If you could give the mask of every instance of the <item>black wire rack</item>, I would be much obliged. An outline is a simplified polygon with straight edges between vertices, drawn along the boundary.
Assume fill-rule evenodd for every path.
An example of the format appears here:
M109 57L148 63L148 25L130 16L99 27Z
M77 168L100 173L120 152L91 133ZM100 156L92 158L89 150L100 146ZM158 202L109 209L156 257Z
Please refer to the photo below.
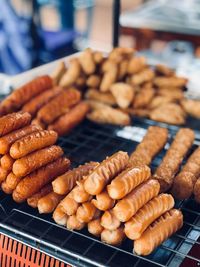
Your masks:
M52 219L52 215L40 215L37 210L30 207L25 203L19 205L12 200L11 196L5 194L0 191L0 232L56 258L66 263L76 266L118 266L122 267L139 266L168 266L172 267L181 266L183 267L188 266L192 267L200 265L200 206L192 198L188 200L176 202L176 207L182 210L184 217L184 225L178 232L160 246L150 255L146 257L140 257L132 253L133 242L127 239L118 247L114 247L103 243L97 238L89 234L86 228L80 231L71 231L62 226L57 225ZM121 127L115 127L107 125L98 125L86 120L75 129L70 135L60 138L59 143L64 150L66 155L72 160L74 166L91 160L101 161L107 156L119 150L123 150L131 153L139 142L141 141L149 125L156 124L151 120L135 119L133 126ZM170 133L169 140L164 149L154 160L152 164L152 170L159 164L174 135L178 129L177 126L168 126ZM200 135L197 130L195 143L186 158L190 155L195 148L200 142ZM164 123L160 125L166 126Z

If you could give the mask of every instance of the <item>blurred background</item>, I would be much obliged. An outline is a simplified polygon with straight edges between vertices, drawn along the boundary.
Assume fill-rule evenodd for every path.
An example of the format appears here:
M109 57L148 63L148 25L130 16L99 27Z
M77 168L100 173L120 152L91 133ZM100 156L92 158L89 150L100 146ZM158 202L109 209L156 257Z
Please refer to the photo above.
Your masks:
M11 75L16 74L37 66L82 50L87 47L104 51L111 51L113 43L113 17L116 11L116 4L121 4L119 22L119 46L134 47L141 53L147 56L151 64L161 62L178 69L181 74L195 75L198 80L200 67L200 0L182 0L180 5L180 0L144 0L58 0L1 0L0 25L0 72Z

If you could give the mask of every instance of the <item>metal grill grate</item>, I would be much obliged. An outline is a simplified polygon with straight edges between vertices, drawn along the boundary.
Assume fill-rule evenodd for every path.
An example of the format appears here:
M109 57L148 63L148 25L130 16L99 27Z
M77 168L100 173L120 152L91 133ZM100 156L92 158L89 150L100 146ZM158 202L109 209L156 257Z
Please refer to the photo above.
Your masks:
M200 206L192 198L188 200L176 202L176 207L182 209L184 216L184 226L180 231L165 242L153 253L147 257L140 257L132 253L132 241L126 239L121 246L117 248L103 243L98 239L89 234L85 228L81 232L70 231L63 227L55 224L50 215L39 215L37 210L33 209L26 204L17 205L10 196L6 195L0 192L0 231L9 235L53 256L60 259L64 262L78 266L149 266L197 266L200 262ZM59 143L63 147L65 154L71 158L74 166L92 160L102 161L107 156L121 149L129 152L133 151L135 147L141 140L152 121L139 119L134 121L134 126L124 127L125 128L111 126L99 125L86 121L80 125L68 136L59 139ZM155 159L152 164L153 169L159 164L164 154L163 150ZM197 137L194 146L188 154L189 155L200 141L200 133L196 132ZM169 143L178 128L174 126L170 127L171 136L169 139Z

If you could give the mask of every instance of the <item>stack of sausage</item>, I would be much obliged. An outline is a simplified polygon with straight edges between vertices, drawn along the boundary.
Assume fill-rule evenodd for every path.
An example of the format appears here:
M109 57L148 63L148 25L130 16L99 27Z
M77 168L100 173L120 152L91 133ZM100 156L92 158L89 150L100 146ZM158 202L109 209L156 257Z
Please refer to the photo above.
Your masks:
M183 220L181 212L177 210L173 209L174 203L173 197L168 194L159 194L160 189L160 185L158 181L150 178L150 170L148 166L151 162L156 154L162 149L167 141L168 133L167 129L163 129L158 127L150 127L146 135L129 158L126 152L120 151L107 158L102 163L91 162L71 170L55 179L52 183L51 191L44 194L36 194L28 199L28 203L33 207L37 206L40 213L48 213L53 211L53 217L57 224L63 225L72 230L80 230L84 227L87 226L90 233L96 236L101 236L102 241L106 242L113 245L119 245L126 236L135 241L134 246L135 253L146 255L152 252L154 248L160 244L182 226Z
M58 146L54 145L58 136L56 132L48 130L42 130L40 126L30 125L31 117L29 113L25 112L19 112L17 113L11 113L0 118L0 140L1 166L0 173L2 190L8 194L12 194L14 200L19 203L24 201L35 193L42 189L46 185L52 182L53 179L59 175L63 174L69 168L70 162L67 158L63 157L63 150Z
M59 136L67 133L84 119L90 107L86 103L81 101L81 95L79 91L73 87L69 88L63 88L59 86L54 85L54 79L47 75L38 77L12 92L9 96L0 103L0 114L3 115L8 114L12 112L20 110L30 113L32 117L32 124L36 125L40 125L44 129L55 130Z

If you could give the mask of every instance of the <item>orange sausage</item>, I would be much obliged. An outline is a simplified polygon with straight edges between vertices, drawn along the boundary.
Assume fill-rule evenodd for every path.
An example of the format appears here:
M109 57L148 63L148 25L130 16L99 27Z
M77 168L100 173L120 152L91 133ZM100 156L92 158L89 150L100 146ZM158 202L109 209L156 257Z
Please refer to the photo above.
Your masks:
M11 146L14 142L25 136L37 131L41 130L41 127L37 125L30 125L12 132L2 137L0 137L0 154L4 154L8 153Z
M34 208L37 208L39 199L51 192L52 192L52 185L50 184L45 185L41 190L40 190L29 198L27 200L28 205Z
M58 205L54 211L53 214L53 218L56 223L60 225L66 225L68 217L69 216L65 213L60 205Z
M73 189L60 203L59 205L63 211L64 212L69 216L70 216L76 213L77 209L78 209L79 205L73 198Z
M108 193L111 198L116 199L121 199L134 189L137 186L148 179L150 177L151 173L150 169L149 167L145 165L146 166L136 167L138 168L132 167L128 169L127 169L120 174L113 180L112 180L111 184L107 186Z
M181 128L176 135L174 140L171 145L163 159L161 163L156 170L154 176L154 178L158 180L160 184L161 188L160 189L161 192L166 192L172 186L174 178L179 169L180 165L183 160L184 156L185 156L192 145L195 137L194 131L188 128Z
M74 187L73 192L73 198L77 203L81 203L91 200L92 196L85 191L84 186L84 179L82 180L77 182L77 185Z
M64 196L58 194L52 191L53 192L51 192L44 196L39 199L37 207L38 207L39 214L40 213L49 213L53 212L56 207L60 201L61 201Z
M200 203L200 178L198 179L197 180L194 187L194 196L197 203Z
M100 218L96 219L95 219L89 222L88 225L88 232L93 235L99 237L101 234L104 228L102 227Z
M123 227L120 227L115 230L109 231L111 230L104 229L101 234L101 241L111 245L117 246L121 244L125 237L124 231Z
M67 134L85 118L89 110L89 105L85 102L81 102L78 104L70 110L65 114L59 117L54 123L49 125L48 128L49 130L53 130L57 132L59 136L61 136Z
M12 92L7 98L0 103L0 114L3 115L17 110L23 105L35 96L52 87L52 80L48 75L44 75L36 78L17 89Z
M13 167L14 160L9 154L5 154L1 159L0 161L1 163L2 168L6 170L11 171L12 169L12 165Z
M26 156L26 155L39 149L41 149L54 144L57 140L57 133L53 131L44 130L40 130L42 131L34 132L24 137L17 141L11 146L10 150L10 154L12 158L17 159Z
M116 230L119 226L120 228L121 223L115 215L113 211L114 210L107 210L109 211L105 211L101 218L101 224L104 228L113 231L111 230Z
M96 199L92 199L92 201L91 201L94 205L94 206L100 210L105 211L112 208L114 206L115 202L116 201L112 199L109 195L107 191L106 190L101 193L97 195L96 194Z
M95 214L97 211L96 207L90 202L85 202L84 204L83 202L77 210L77 214L76 212L77 219L81 222L87 223L93 219L95 215Z
M6 115L0 118L0 137L1 137L11 132L28 125L29 124L31 120L31 116L29 113L25 112L16 112L18 113L14 113Z
M21 180L14 191L13 192L13 199L17 202L22 202L37 192L45 185L51 182L56 176L60 175L66 171L69 168L70 162L68 159L62 157L60 158L59 158L55 161L46 165L35 171Z
M6 178L9 172L10 171L3 169L0 165L0 183L4 181Z
M63 150L60 148L62 147L56 146L55 145L42 149L38 150L27 155L15 161L13 165L13 172L16 176L21 177L26 176L26 175L55 160L63 155Z
M77 217L76 215L72 215L68 217L66 225L67 229L72 230L80 230L85 227L85 223L84 222L80 222Z
M164 213L169 210L173 208L174 204L174 200L172 196L169 194L161 194L154 198L141 208L129 221L125 223L125 230L124 230L127 237L133 240L138 239L150 224L153 222Z
M94 162L90 162L83 165L78 166L78 167L71 170L70 170L61 176L57 177L52 183L53 189L57 194L61 194L62 195L66 194L75 186L77 181L79 181L84 177L82 176L88 175L90 171L94 169L98 164L99 163Z
M59 117L67 112L69 109L80 101L81 95L79 91L73 88L65 90L64 90L57 96L50 101L38 111L37 115L38 119L48 125L49 124L51 123Z
M121 222L125 222L129 220L138 210L150 200L154 197L158 195L160 189L159 182L155 180L152 179L145 182L137 187L129 194L124 198L117 203L113 209L115 215Z
M53 98L57 96L62 91L62 87L57 86L43 92L37 96L32 99L27 103L23 106L22 110L27 112L31 114L33 116L35 116L38 110L49 101Z
M134 252L139 255L148 255L158 246L167 239L179 229L182 227L183 223L183 216L180 210L172 209L164 214L159 218L151 225L145 231L140 238L134 241Z
M92 173L88 175L84 183L85 190L90 194L92 195L96 195L100 193L101 193L104 188L110 181L113 178L118 174L125 168L128 163L129 158L127 153L122 151L119 151L111 156L111 157L106 158L98 167L96 167Z
M10 172L7 176L5 180L2 184L2 189L5 193L10 194L11 194L21 180L21 178L16 176L16 175L13 174L13 172Z

